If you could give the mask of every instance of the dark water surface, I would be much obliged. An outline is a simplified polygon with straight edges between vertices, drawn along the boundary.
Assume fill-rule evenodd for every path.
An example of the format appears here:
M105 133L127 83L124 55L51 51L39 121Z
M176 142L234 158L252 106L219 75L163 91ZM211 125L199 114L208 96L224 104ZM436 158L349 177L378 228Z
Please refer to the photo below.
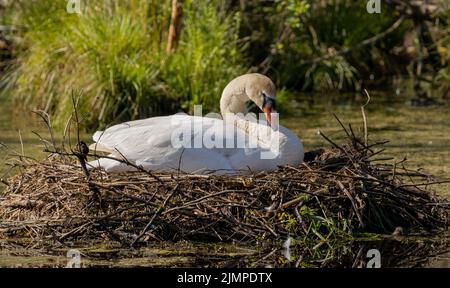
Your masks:
M427 238L394 238L390 237L382 240L362 241L354 241L343 243L324 244L313 250L294 245L289 248L276 248L248 247L231 244L212 244L187 242L169 243L158 243L144 248L134 249L128 249L118 246L113 243L75 243L64 246L47 249L36 249L11 246L11 242L0 239L0 267L65 267L73 265L73 259L79 259L79 267L219 267L280 267L303 268L338 267L354 268L399 267L425 267L446 268L450 267L450 245L448 234Z

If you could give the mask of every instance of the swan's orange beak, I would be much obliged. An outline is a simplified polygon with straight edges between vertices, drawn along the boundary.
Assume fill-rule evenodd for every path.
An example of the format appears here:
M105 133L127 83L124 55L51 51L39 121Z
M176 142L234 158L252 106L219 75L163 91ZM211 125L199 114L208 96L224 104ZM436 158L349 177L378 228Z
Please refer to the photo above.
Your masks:
M262 109L265 115L265 117L270 126L272 125L272 121L271 117L272 107L269 105L267 105Z
M264 94L264 98L262 108L263 113L264 111L265 117L270 126L272 126L272 122L271 113L274 112L275 112L275 99L268 97Z

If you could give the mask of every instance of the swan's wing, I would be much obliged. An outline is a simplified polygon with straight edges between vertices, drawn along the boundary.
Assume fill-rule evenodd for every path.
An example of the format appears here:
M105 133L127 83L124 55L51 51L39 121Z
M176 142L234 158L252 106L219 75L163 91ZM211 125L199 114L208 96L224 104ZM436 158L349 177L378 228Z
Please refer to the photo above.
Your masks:
M249 147L250 137L243 130L232 127L232 133L227 133L224 122L219 119L181 115L157 117L123 123L95 133L93 137L97 146L107 151L111 151L111 156L116 157L124 156L128 160L147 169L156 170L181 170L187 172L194 172L199 173L208 170L250 170L255 171L276 169L278 165L291 164L297 164L300 153L298 145L299 139L288 130L291 139L283 139L280 148L281 156L273 159L263 159L261 154L265 148L259 145ZM127 171L127 167L114 160L109 161L101 160L105 163L96 164L110 171ZM180 146L175 145L174 140L185 143ZM244 145L242 141L238 146L237 139L244 139ZM287 163L283 163L282 159L288 159ZM113 166L114 161L119 166Z
M99 143L110 143L110 145L114 145L118 141L117 136L121 136L132 133L139 130L139 128L152 127L159 127L163 128L162 124L167 124L167 118L172 117L170 116L166 117L154 117L145 119L126 122L119 124L113 126L108 128L104 131L98 131L94 133L93 138L94 142Z
M181 170L187 172L196 172L210 170L217 170L221 169L228 170L232 169L220 149L213 149L201 148L204 131L215 131L209 129L223 122L222 120L211 118L196 117L185 115L174 115L165 117L158 117L124 123L109 128L104 131L99 131L94 134L93 138L96 143L90 146L102 147L98 150L103 150L111 151L111 156L119 158L123 156L130 162L140 165L146 169L157 170ZM99 166L103 167L108 171L124 171L129 170L125 167L115 167L112 162L120 163L114 160L108 161L102 159L103 163L90 163L95 167ZM188 146L180 147L172 145L177 135L182 135L177 138L185 139L189 138L192 149ZM200 147L194 148L198 139L200 139ZM202 129L197 129L194 127L201 127Z

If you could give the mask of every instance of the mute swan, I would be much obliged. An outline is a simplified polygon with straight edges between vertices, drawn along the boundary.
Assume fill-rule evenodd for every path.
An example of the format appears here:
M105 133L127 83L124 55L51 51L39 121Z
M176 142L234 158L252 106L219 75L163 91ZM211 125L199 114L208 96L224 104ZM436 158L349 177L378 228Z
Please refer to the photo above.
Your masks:
M275 86L269 78L260 74L254 73L240 76L232 80L224 89L220 101L220 108L223 119L207 117L190 116L186 114L151 118L127 122L113 126L103 131L98 131L92 136L95 143L90 146L91 150L110 153L109 157L120 158L124 157L129 161L148 170L171 172L180 170L184 172L200 174L210 173L223 174L245 173L251 171L274 170L283 165L299 165L303 160L304 153L302 143L296 135L284 127L278 125L274 114L276 95ZM135 168L118 161L107 158L101 158L88 163L90 167L102 167L108 172L119 172L136 170ZM264 124L248 121L242 116L247 112L246 102L250 100L254 102L264 113L265 117L272 127ZM174 139L186 143L194 142L193 146L174 145ZM201 141L207 139L219 145L207 145ZM245 139L240 147L237 139ZM272 138L264 137L270 134ZM257 144L251 147L250 143Z

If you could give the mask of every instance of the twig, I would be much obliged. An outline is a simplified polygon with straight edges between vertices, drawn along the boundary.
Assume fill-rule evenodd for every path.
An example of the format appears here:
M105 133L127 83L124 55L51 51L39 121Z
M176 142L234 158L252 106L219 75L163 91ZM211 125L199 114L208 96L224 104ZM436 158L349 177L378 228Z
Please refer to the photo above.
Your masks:
M173 190L170 194L165 200L162 205L152 217L151 219L142 231L131 244L130 246L133 247L137 241L139 241L145 234L151 226L154 220L157 216L163 212L166 207L169 200L174 196L177 191L178 193L178 186L179 185L175 186Z
M317 133L334 146L334 147L339 149L342 150L342 148L329 138L322 132L319 130L318 129Z
M363 119L364 135L364 143L367 148L368 145L368 129L367 120L365 112L365 106L369 104L370 100L370 96L366 89L363 90L365 91L367 98L367 102L363 105L361 107L361 111Z
M49 132L51 139L51 143L54 149L56 150L56 144L53 130L50 117L45 111L41 110L33 110L35 111L31 111L34 113L40 117L42 117L41 118L45 124Z

